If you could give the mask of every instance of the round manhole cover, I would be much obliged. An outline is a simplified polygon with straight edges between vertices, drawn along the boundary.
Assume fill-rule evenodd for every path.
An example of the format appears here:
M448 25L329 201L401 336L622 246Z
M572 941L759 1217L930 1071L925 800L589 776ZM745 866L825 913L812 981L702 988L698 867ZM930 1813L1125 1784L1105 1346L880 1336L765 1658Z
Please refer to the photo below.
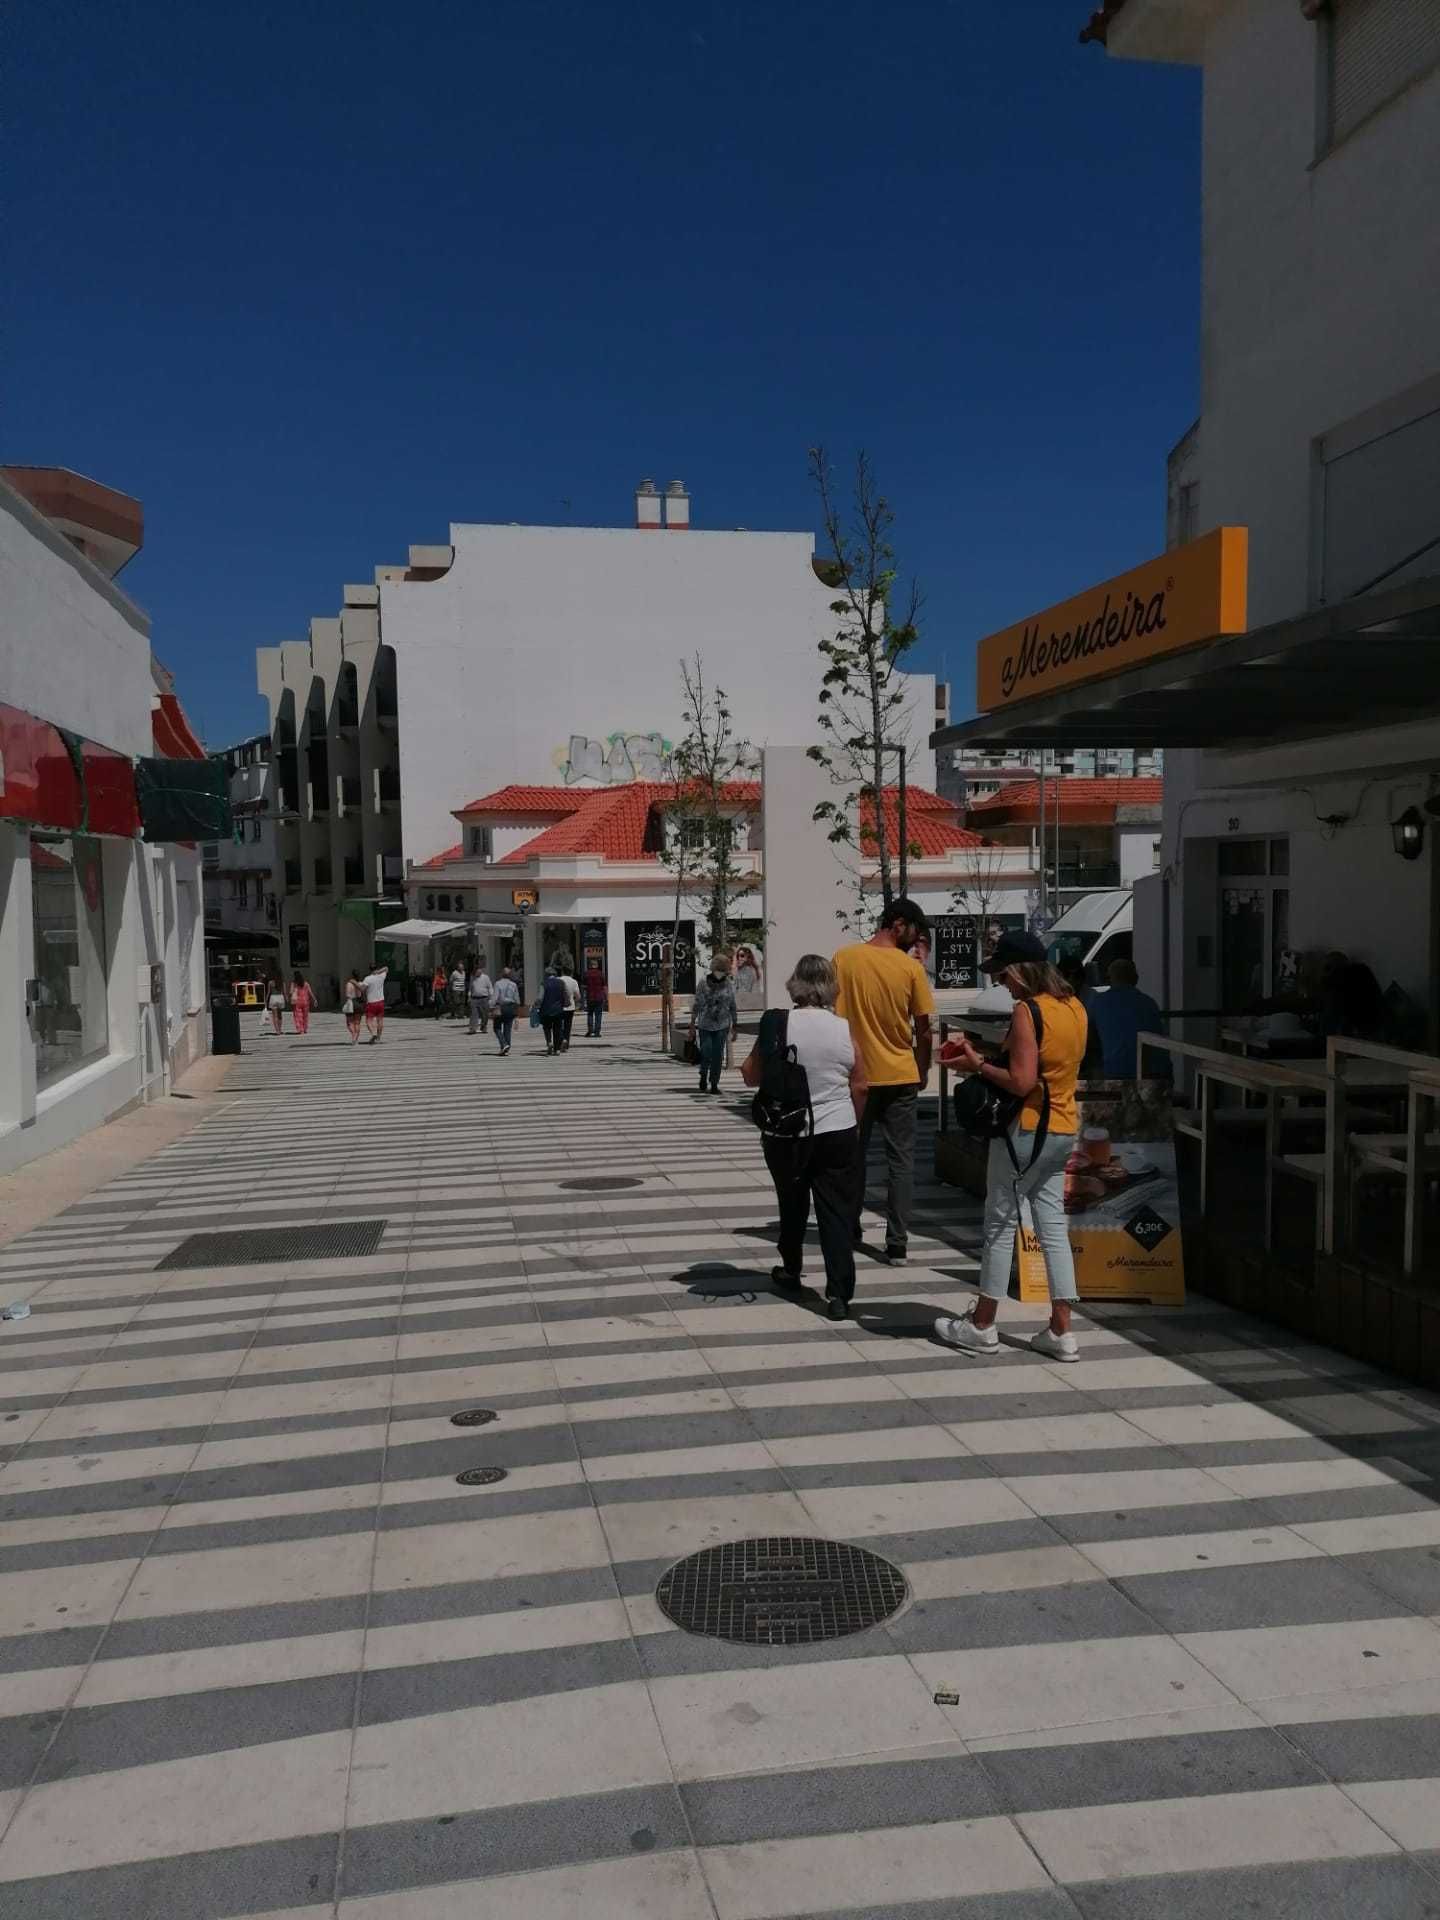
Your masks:
M613 1176L582 1178L561 1181L557 1184L563 1190L585 1191L590 1192L612 1191L637 1187L644 1183L637 1177Z
M492 1466L464 1470L456 1475L457 1482L464 1486L479 1486L495 1484L507 1477L506 1469Z
M451 1423L463 1427L484 1425L495 1421L498 1417L496 1410L481 1408L471 1408L460 1411L451 1416Z
M658 1605L675 1624L691 1632L749 1644L803 1645L864 1631L894 1614L907 1598L905 1578L894 1565L864 1549L813 1538L770 1537L745 1540L698 1552L667 1570L655 1591Z

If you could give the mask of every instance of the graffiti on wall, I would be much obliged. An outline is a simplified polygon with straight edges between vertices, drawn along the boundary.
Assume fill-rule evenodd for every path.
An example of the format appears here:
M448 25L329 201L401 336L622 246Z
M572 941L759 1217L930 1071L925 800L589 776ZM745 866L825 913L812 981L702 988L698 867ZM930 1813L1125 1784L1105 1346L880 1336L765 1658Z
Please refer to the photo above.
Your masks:
M551 760L568 785L588 781L601 785L624 785L636 781L662 781L673 777L674 744L658 732L632 733L616 731L600 739L573 733L566 745L555 749ZM758 775L760 764L759 752L745 745L735 753L734 776L743 778Z
M579 734L571 735L567 745L556 749L553 758L567 785L589 780L602 785L623 785L637 780L658 781L667 777L673 745L658 732L636 733L615 732L598 739Z

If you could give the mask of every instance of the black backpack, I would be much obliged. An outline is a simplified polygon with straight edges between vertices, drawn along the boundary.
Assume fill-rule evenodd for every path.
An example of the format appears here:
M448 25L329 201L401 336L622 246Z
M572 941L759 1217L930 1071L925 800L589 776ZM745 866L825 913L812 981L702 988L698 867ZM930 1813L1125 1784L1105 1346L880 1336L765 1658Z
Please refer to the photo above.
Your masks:
M814 1126L807 1072L798 1062L797 1050L788 1040L788 1012L766 1013L761 1024L762 1063L760 1084L752 1099L751 1118L765 1137L794 1142L808 1141L813 1135Z
M962 1132L981 1139L1003 1139L1017 1174L1021 1171L1010 1135L1024 1106L1024 1098L996 1086L976 1073L961 1077L953 1091L953 1108L957 1125ZM1029 1165L1033 1165L1047 1136L1050 1117L1050 1089L1041 1072L1038 1080L1042 1091L1042 1107L1038 1125L1034 1131ZM1044 1022L1038 1005L1033 999L1021 1003L1028 1007L1034 1025L1038 1058L1044 1036Z

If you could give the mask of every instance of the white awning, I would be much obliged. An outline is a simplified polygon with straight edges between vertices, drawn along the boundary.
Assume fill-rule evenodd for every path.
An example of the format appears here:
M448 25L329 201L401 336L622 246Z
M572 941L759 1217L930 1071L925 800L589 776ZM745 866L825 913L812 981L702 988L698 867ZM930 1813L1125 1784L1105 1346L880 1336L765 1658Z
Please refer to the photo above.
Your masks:
M464 921L410 919L375 929L375 938L379 941L397 941L403 943L422 944L468 932L470 922Z

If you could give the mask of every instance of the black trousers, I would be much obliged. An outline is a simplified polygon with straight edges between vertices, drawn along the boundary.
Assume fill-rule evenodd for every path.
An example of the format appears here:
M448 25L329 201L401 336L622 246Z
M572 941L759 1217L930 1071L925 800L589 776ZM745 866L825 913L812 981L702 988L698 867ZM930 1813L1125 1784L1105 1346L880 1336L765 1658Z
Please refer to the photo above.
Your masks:
M542 1027L545 1037L547 1050L558 1053L562 1048L563 1040L564 1014L542 1017Z
M856 1210L855 1189L859 1175L857 1129L818 1134L809 1142L793 1143L767 1138L763 1142L765 1157L775 1185L781 1223L778 1239L779 1262L789 1274L798 1276L802 1271L805 1235L812 1201L826 1274L826 1294L848 1303L854 1296L856 1274L852 1240Z
M856 1187L853 1198L852 1230L858 1238L865 1199L867 1157L872 1133L878 1129L883 1141L887 1172L886 1249L905 1252L913 1197L914 1162L918 1109L918 1088L917 1084L870 1086L858 1138Z

